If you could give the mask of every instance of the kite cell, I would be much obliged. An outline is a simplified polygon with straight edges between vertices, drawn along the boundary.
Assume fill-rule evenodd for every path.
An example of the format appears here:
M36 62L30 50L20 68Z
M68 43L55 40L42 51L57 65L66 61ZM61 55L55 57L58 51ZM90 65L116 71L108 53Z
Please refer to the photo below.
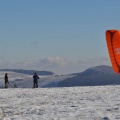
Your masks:
M106 39L108 50L109 55L110 57L111 63L113 68L116 73L120 73L120 31L116 30L107 30L106 33Z

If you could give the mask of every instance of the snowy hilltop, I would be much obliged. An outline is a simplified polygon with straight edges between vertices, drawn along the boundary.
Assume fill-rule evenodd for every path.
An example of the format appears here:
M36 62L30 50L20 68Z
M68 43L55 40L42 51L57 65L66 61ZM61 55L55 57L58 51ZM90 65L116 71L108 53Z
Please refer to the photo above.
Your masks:
M37 71L37 75L38 74L40 78L38 81L38 85L40 88L59 87L65 87L82 86L92 86L109 85L119 85L120 83L120 75L115 73L112 68L113 67L107 66L95 66L97 67L92 67L82 72L78 73L71 74L65 75L58 75L52 72L48 71ZM9 87L15 87L12 85L16 84L18 88L32 88L33 86L33 78L34 70L30 70L12 69L3 69L5 70L0 70L0 88L3 88L4 86L4 75L7 71L10 83Z
M4 77L5 73L8 73L9 84L8 87L11 88L17 87L18 88L32 88L33 86L33 75L31 75L35 73L34 72L31 74L32 73L24 70L22 70L22 72L25 71L24 73L21 73L21 71L18 72L18 70L13 70L15 71L11 70L2 70L4 71L0 71L0 88L4 88ZM39 77L41 78L38 81L38 86L39 88L52 87L57 87L59 83L59 81L61 81L73 76L74 75L64 75L48 74L46 75L45 73L48 73L46 72L43 73L45 74L42 73L41 75L41 72L37 72ZM51 71L50 73L52 73ZM15 85L17 86L14 86Z
M38 75L53 75L54 73L50 71L42 71L34 70L30 70L16 69L0 69L0 72L5 72L6 71L19 73L31 75L33 75L34 72L37 72Z
M65 80L59 82L59 86L66 87L81 86L93 86L108 85L120 85L120 74L116 74L113 70L112 67L108 66L95 66L97 67L93 67L86 70L84 72L72 74L73 75L74 75L73 77L69 78L68 78Z

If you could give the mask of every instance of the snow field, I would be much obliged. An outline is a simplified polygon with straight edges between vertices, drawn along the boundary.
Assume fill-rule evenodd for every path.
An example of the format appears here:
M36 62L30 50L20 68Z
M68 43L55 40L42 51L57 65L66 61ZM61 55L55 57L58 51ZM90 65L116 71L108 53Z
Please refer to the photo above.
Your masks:
M17 88L32 88L33 86L33 75L30 75L18 73L6 71L4 72L0 72L0 88L4 88L4 77L5 73L8 73L8 77L10 85L9 86L10 88L14 88L14 84L16 84ZM72 75L67 75L61 76L59 75L55 76L57 75L52 75L40 76L39 74L40 79L38 81L38 86L41 87L57 87L58 84L60 80L61 81L67 78L72 77Z
M1 89L0 92L0 120L120 120L120 86L98 86L94 87L83 87L55 88L41 88L33 89L29 88L25 89L21 88L15 88Z

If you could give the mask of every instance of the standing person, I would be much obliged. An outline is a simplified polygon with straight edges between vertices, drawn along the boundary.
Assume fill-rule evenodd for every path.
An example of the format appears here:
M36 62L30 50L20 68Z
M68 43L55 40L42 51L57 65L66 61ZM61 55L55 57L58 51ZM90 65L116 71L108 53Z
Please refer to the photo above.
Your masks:
M8 74L6 73L4 78L5 82L5 88L7 88L9 83L8 78Z
M38 80L39 78L37 74L35 73L34 72L33 79L33 88L38 88Z

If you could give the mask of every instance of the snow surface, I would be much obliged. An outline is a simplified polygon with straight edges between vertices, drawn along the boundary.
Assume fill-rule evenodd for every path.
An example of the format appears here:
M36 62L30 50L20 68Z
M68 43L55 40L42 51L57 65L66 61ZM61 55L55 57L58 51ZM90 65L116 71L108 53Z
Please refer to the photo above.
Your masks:
M5 72L0 72L0 88L4 88L4 77L5 73L8 73L8 77L10 85L8 86L12 88L13 88L15 83L17 86L17 88L32 88L33 86L33 75L31 75L19 73L7 71L3 71ZM60 81L61 81L68 78L72 77L74 75L48 75L44 76L39 76L40 78L38 81L38 86L43 88L44 87L57 87L59 82Z
M120 120L120 86L96 86L92 87L81 87L51 88L38 88L34 89L30 88L15 88L1 89L0 92L0 120Z
M88 87L55 87L58 86L58 82L70 77L73 77L69 75L50 75L50 76L39 76L40 77L40 80L39 80L39 88L33 89L32 86L33 85L32 75L20 74L21 73L7 72L0 72L0 120L120 120L120 86L92 86L92 87L88 86ZM7 72L8 73L10 84L8 89L4 89L4 75ZM17 85L17 88L14 88L14 82Z

